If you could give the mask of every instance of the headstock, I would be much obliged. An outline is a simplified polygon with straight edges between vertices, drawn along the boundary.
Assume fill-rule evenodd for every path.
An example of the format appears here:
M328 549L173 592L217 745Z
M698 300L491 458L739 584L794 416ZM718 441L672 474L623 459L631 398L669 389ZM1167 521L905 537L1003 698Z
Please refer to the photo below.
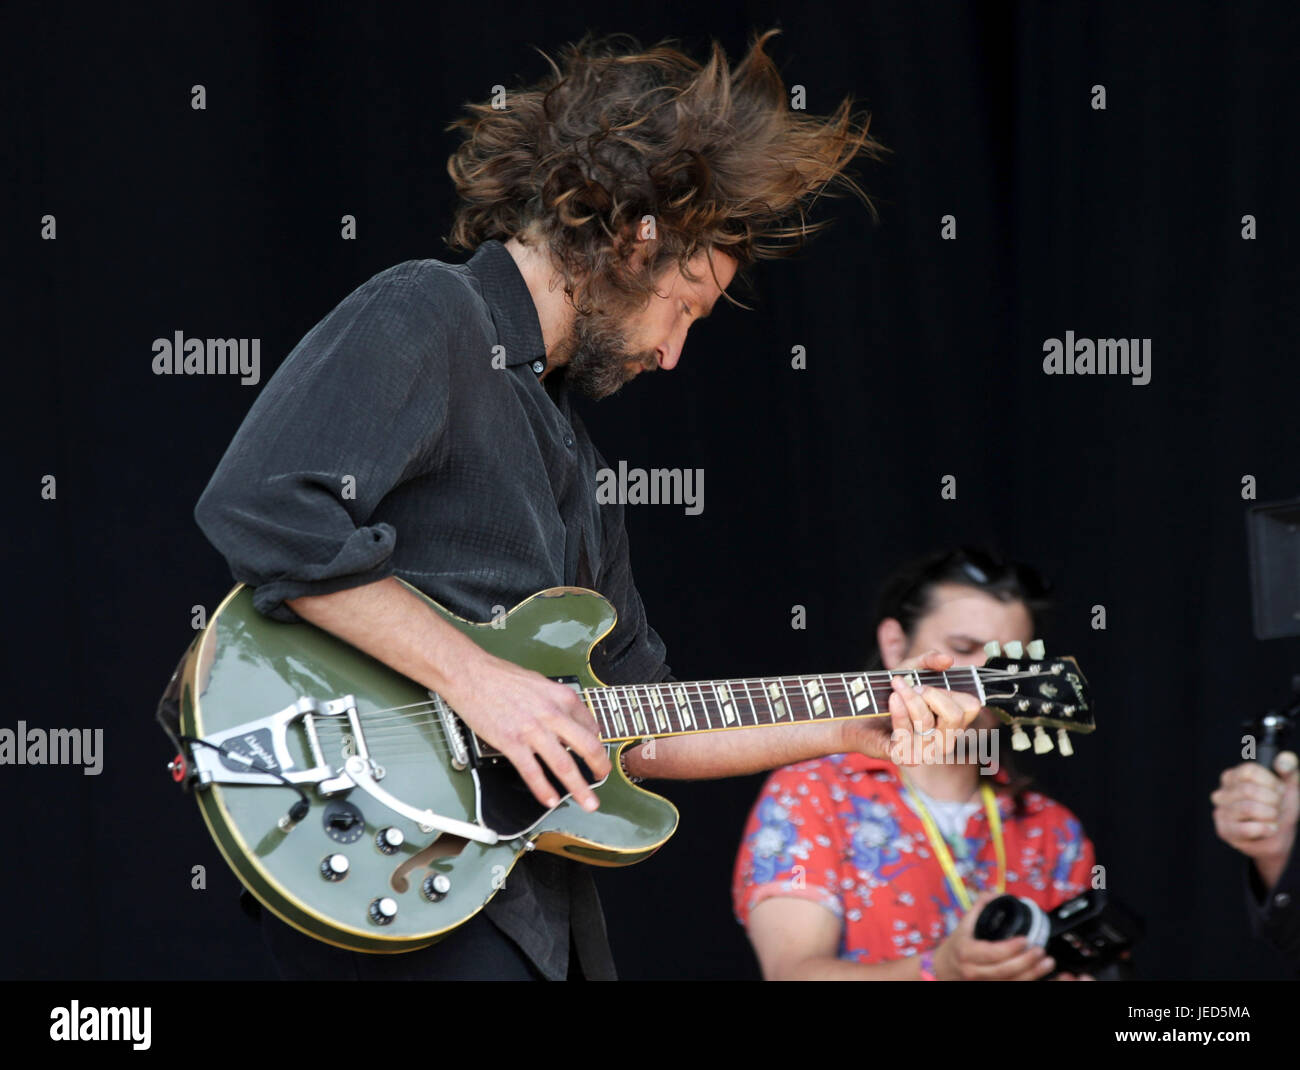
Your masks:
M1018 642L1008 643L1004 649L996 640L985 645L986 661L979 674L985 693L985 704L996 710L1000 717L1013 726L1012 746L1017 751L1029 749L1031 742L1022 725L1036 725L1032 746L1037 754L1053 750L1052 741L1044 729L1057 728L1057 747L1065 757L1073 753L1068 732L1089 733L1096 729L1087 682L1073 657L1046 658L1042 641L1035 640L1023 646Z

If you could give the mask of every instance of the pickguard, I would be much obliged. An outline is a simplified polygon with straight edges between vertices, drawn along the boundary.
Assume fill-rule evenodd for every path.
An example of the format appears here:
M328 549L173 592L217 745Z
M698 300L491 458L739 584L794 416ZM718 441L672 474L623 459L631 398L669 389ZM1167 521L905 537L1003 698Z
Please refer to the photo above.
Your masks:
M510 762L504 759L480 761L476 770L479 782L481 824L497 832L505 840L528 833L550 811L538 801ZM543 762L543 771L563 802L571 794ZM595 785L601 782L582 759L570 752L586 782Z

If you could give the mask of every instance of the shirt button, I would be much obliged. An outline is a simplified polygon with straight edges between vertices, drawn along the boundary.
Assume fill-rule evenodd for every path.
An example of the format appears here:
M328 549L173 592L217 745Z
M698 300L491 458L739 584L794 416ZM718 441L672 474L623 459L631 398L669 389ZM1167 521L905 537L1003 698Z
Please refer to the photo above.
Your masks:
M565 447L572 449L574 445L574 438L570 435L566 434L563 439Z
M535 374L541 374L545 369L545 363L540 360L536 360L530 365Z
M1284 908L1290 905L1291 899L1290 893L1282 892L1277 894L1273 897L1274 903L1276 906Z

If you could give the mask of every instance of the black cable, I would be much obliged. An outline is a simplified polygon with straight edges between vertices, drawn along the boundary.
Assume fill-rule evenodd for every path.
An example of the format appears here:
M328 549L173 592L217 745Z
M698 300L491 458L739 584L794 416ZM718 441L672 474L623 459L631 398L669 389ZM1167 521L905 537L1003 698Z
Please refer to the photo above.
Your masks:
M216 744L204 739L181 734L178 739L186 743L202 745L218 751L224 757L240 760L247 759L248 766L255 767L259 771L275 777L298 793L300 799L289 809L288 819L295 824L303 820L310 810L310 799L298 784L291 781L282 774L261 764L261 759L240 754L236 756L223 745Z

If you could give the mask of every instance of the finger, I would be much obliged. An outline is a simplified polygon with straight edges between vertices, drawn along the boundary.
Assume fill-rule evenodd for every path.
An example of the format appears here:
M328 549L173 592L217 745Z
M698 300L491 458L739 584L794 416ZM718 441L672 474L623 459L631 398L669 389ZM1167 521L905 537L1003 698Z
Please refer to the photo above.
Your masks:
M891 692L888 704L891 719L892 733L890 747L890 757L895 764L907 766L920 764L920 748L915 745L914 727L906 704L898 694Z
M1280 816L1280 807L1275 803L1263 803L1252 800L1238 800L1224 808L1227 819L1232 823L1243 823L1247 821L1256 821L1266 823L1276 823Z
M1272 785L1264 785L1252 782L1239 784L1236 789L1237 799L1247 799L1259 802L1270 803L1279 803L1285 795L1285 786L1281 783L1275 781Z
M503 752L538 801L549 810L558 806L561 800L555 789L543 772L533 753L525 745Z
M1227 823L1225 829L1225 838L1243 841L1251 841L1265 839L1276 834L1278 827L1275 823L1269 823L1253 821L1248 821L1240 823Z
M1226 788L1220 788L1211 793L1210 798L1213 804L1225 807L1230 806L1241 800L1252 800L1260 802L1278 804L1283 798L1286 790L1280 785L1276 788L1268 787L1251 782L1242 782Z
M906 706L913 730L916 734L924 735L935 729L935 720L927 704L906 677L894 676L891 682L893 692Z
M1040 946L1031 946L1019 954L996 963L975 967L974 972L978 978L993 980L1022 980L1036 979L1051 971L1055 964L1044 969L1044 964L1051 961Z
M990 941L972 938L963 954L963 959L974 966L989 967L1000 965L1028 952L1041 953L1041 949L1029 944L1026 937L1018 936L1006 940Z
M951 655L943 654L936 650L930 650L920 655L906 659L895 666L896 670L926 669L936 671L942 671L952 667L955 659Z
M1224 777L1225 787L1234 784L1254 784L1270 788L1275 790L1280 786L1278 778L1270 771L1257 763L1252 762L1242 764L1225 772Z
M597 777L603 779L610 771L608 753L604 744L596 733L589 710L577 697L573 696L576 707L567 706L556 719L548 723L548 727L583 759Z
M959 704L954 693L937 688L926 686L919 696L934 715L938 729L945 732L964 728L966 712ZM979 703L975 701L975 713L978 713Z
M573 758L554 736L539 740L534 748L536 752L566 789L585 810L590 811L597 809L599 804L595 794L587 783Z
M1056 965L1054 960L1046 954L1043 948L1035 946L1023 954L1005 962L999 967L994 968L999 980L1032 981L1041 979L1054 971Z
M1032 968L1024 979L1029 980L1039 980L1051 974L1056 968L1056 961L1048 954L1036 968Z

